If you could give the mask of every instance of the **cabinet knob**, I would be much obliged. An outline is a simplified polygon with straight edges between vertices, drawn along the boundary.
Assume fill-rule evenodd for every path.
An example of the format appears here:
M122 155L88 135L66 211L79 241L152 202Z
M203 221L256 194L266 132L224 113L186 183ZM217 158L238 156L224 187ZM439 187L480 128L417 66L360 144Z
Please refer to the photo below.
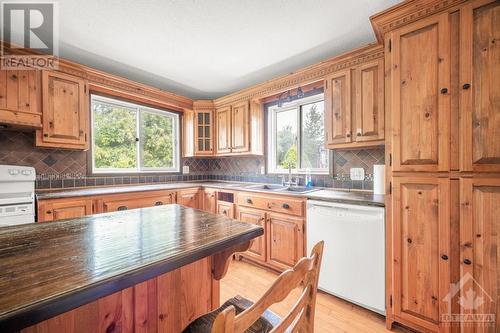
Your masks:
M163 203L162 201L157 201L156 203L155 201L155 206L159 206L164 204Z
M284 209L289 209L290 208L289 204L285 203L283 203L282 206Z
M347 139L348 138L351 136L350 132L347 132L346 135Z
M11 79L13 80L17 80L17 75L13 74L12 76L11 74Z
M464 264L469 265L472 263L470 259L464 259L463 262Z
M48 137L48 134L46 133L42 135L45 137Z
M440 257L444 260L448 260L448 256L445 254L444 254Z
M463 89L466 90L470 88L472 86L468 83L466 83L463 85Z
M246 198L246 202L249 204L252 204L252 200L248 198L247 200Z
M440 94L444 94L448 93L448 89L446 88L442 88L440 92L442 93Z
M359 132L357 134L358 138L360 136L362 136L362 134L363 133Z
M53 211L50 210L46 211L46 214L52 214L52 212Z
M223 214L226 215L227 213L227 211L225 210L223 210Z
M120 206L116 209L119 211L127 210L129 208L126 206Z

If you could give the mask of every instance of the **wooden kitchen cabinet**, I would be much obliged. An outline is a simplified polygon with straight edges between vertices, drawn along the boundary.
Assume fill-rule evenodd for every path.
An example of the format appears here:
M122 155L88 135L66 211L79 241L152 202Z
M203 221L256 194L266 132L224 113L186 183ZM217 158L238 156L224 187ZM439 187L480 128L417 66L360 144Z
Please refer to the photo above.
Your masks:
M216 118L217 134L217 141L216 154L226 154L231 152L231 106L227 106L216 110L217 120Z
M194 152L195 156L208 156L213 155L213 112L209 110L196 110L194 120L195 151Z
M203 190L203 202L202 206L204 211L214 214L216 214L217 210L217 190L213 189L207 189L207 188Z
M37 210L38 214L37 222L46 222L64 219L71 219L93 214L93 201L89 198L70 198L68 199L57 199L53 200L39 201Z
M390 33L391 50L387 58L392 69L390 79L390 95L392 143L392 171L425 171L432 172L449 170L450 140L450 29L448 13L429 17L395 30Z
M355 128L353 141L360 142L379 140L384 140L384 71L384 62L382 57L381 59L361 65L354 70L354 82L353 86L354 92L354 122Z
M480 332L497 332L499 326L498 313L498 300L500 296L498 284L500 280L500 269L498 253L500 246L500 204L500 178L496 178L461 178L460 183L460 241L461 281L464 285L460 290L460 297L467 299L471 295L475 296L474 300L481 300L475 307L462 307L462 314L469 316L487 316L494 321L490 323L465 323L461 331L465 333Z
M236 153L249 152L250 150L249 123L250 119L249 114L249 105L248 100L234 105L231 108L231 152Z
M45 147L75 149L88 149L89 132L89 115L88 98L85 80L58 72L42 71L42 91L43 107L42 111L43 117L43 125L41 130L37 130L36 135L36 146Z
M459 85L460 97L461 131L461 171L500 172L500 41L500 3L496 1L470 1L461 9L460 16L461 37L460 46L460 81Z
M41 98L41 76L39 70L0 70L0 123L17 127L42 128Z
M325 127L326 143L328 148L334 148L336 144L352 142L351 117L351 92L351 69L338 72L330 76L325 79Z
M263 228L265 233L259 237L254 239L252 243L250 248L244 254L251 257L261 262L265 262L267 257L266 248L267 248L266 244L267 234L266 230L267 228L267 215L265 211L244 207L239 206L237 209L236 219L240 221L249 223L254 224Z
M407 321L431 331L439 331L441 327L448 324L440 324L442 316L447 313L448 305L444 300L449 291L451 281L450 270L450 184L449 178L421 177L393 177L392 239L394 280L392 294L393 315L399 320Z
M101 213L142 208L171 204L176 203L176 192L154 191L150 191L148 192L134 192L122 194L106 196L97 200L98 202L97 206Z
M360 148L383 145L385 137L384 78L384 60L381 55L368 61L364 57L364 51L360 53L355 53L351 55L359 64L340 70L326 77L324 84L325 112L325 130L326 148L333 149ZM379 45L371 50L382 50Z
M184 206L193 208L198 209L200 208L200 191L197 187L193 189L185 189L178 191L177 196L177 203Z
M234 203L227 202L223 201L217 201L217 206L216 213L219 215L223 215L230 218L234 218Z
M267 262L284 270L294 266L297 261L305 255L304 250L304 219L286 215L273 213L268 213L268 245Z

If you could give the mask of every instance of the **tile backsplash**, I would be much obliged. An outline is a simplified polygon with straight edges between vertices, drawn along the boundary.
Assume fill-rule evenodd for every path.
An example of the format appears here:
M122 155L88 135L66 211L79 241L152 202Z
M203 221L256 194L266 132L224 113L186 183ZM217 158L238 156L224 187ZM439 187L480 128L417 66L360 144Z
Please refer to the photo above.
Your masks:
M281 182L281 175L267 174L261 175L261 167L266 165L265 158L260 156L240 157L196 158L187 158L182 160L182 164L190 167L190 175L172 174L145 175L135 176L122 176L118 175L97 177L87 175L87 152L38 148L34 146L34 133L25 132L0 130L0 164L7 164L32 166L36 169L37 177L36 188L66 188L86 186L114 185L194 180L226 180L277 183ZM313 182L318 186L363 189L373 189L373 164L384 164L384 148L373 148L369 149L338 151L332 153L330 159L333 163L331 175L313 175ZM351 181L349 175L351 167L361 167L365 169L365 181Z

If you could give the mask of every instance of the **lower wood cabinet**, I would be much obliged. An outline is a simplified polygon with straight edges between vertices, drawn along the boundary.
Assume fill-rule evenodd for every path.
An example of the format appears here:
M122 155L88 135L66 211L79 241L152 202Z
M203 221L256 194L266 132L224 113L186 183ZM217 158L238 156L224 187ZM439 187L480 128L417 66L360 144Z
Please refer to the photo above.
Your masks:
M265 211L244 207L238 207L237 212L236 219L240 221L254 224L260 226L264 229L264 234L258 238L254 239L249 250L245 254L258 260L265 263L267 257L266 248L266 241L268 236L267 227L267 215Z
M419 328L437 332L443 329L442 317L448 312L448 304L444 301L450 290L451 277L450 269L450 182L448 178L416 177L393 177L392 248L393 257L391 262L393 275L392 296L393 314L398 321L411 323Z
M93 214L93 203L92 199L84 198L81 199L77 198L71 198L69 199L58 199L39 202L37 211L38 213L38 222L47 222L57 220L75 218Z
M214 214L216 214L217 210L217 199L216 194L217 196L217 191L214 189L204 189L202 193L202 209L207 212Z
M268 244L267 248L268 252L267 259L268 263L283 269L293 267L298 260L305 255L304 248L304 233L303 228L305 219L281 214L271 213L267 213L268 225Z
M199 188L195 188L193 189L185 189L178 191L177 196L177 203L184 206L192 208L199 209L200 207L200 190Z
M249 250L241 254L242 257L247 258L253 261L280 271L293 267L298 260L305 255L305 220L304 211L305 203L304 199L295 198L268 196L246 192L238 194L236 218L241 221L258 225L264 228L264 235L254 240ZM280 213L285 210L288 214ZM282 208L284 204L286 208Z
M234 203L227 202L223 201L217 201L217 207L216 214L226 216L230 218L234 218Z

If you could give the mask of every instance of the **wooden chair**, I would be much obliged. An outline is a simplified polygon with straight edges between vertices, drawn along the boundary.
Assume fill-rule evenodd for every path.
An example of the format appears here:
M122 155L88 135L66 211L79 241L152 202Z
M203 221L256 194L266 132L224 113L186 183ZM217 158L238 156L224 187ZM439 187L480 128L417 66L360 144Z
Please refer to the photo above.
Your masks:
M184 333L274 333L289 332L314 333L314 315L318 281L323 250L324 242L320 241L313 249L310 256L301 258L293 268L283 272L268 290L255 304L239 296L229 300L216 310L197 319L187 327ZM303 287L301 295L287 315L281 319L267 309L272 305L283 301L293 289L297 288L301 283Z

